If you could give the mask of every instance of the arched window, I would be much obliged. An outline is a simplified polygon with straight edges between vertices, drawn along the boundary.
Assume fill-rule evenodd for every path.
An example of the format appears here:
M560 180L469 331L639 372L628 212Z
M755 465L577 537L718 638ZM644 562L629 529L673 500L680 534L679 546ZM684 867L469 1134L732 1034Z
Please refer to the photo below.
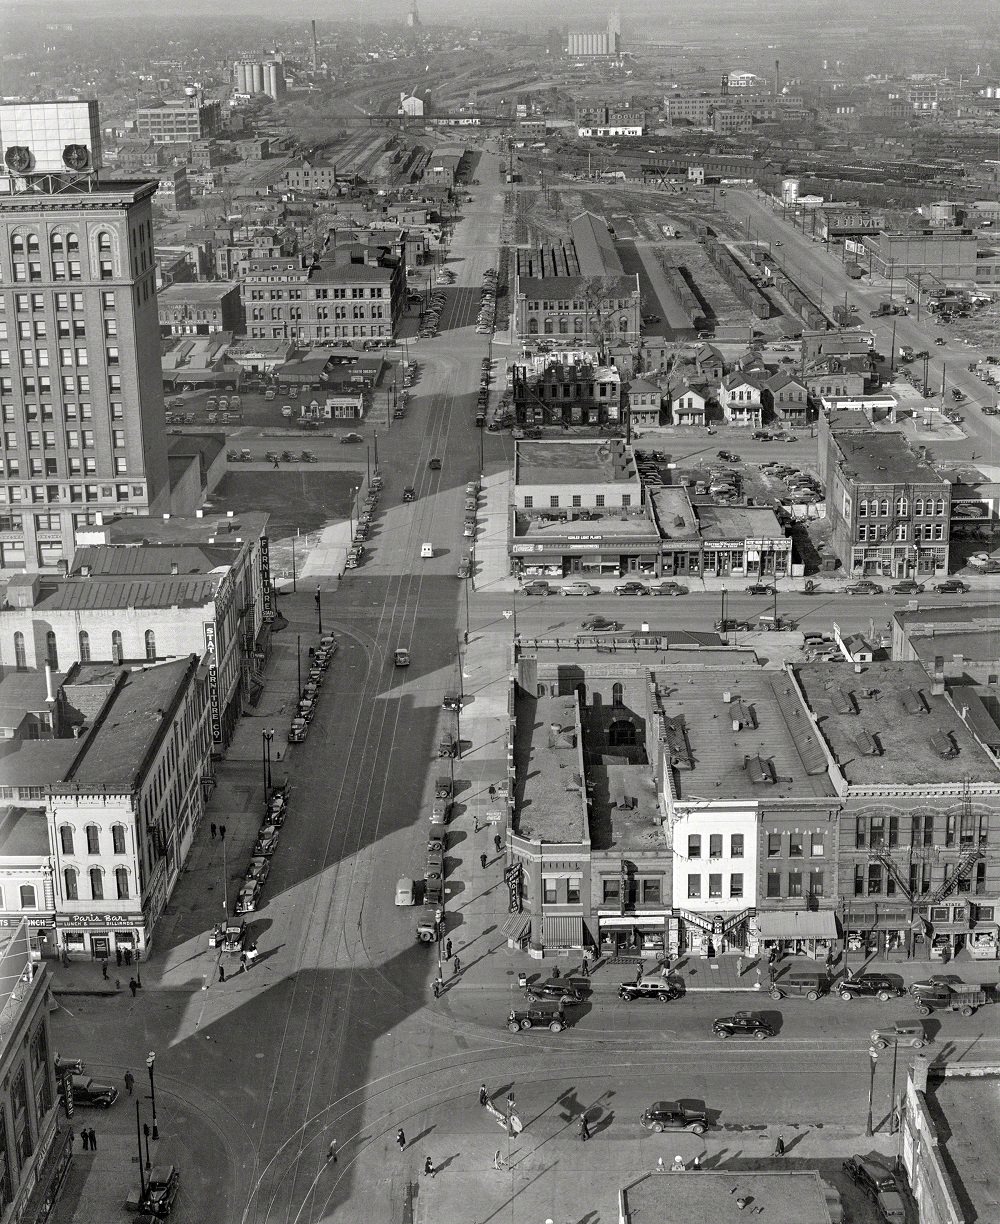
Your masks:
M79 239L77 234L70 232L66 238L66 245L67 251L71 254L79 253Z
M110 252L112 249L112 241L110 233L103 231L98 234L97 243L99 252Z
M74 855L74 836L72 826L63 824L59 829L61 853L68 855Z
M628 317L623 315L619 321L619 328L620 332L625 333L629 330L629 322Z
M92 899L96 900L100 900L104 899L103 879L103 870L98 867L92 867L89 872L91 895Z
M945 503L943 498L937 500L935 510L935 514L940 515L944 514L945 510Z
M560 317L558 325L559 334L568 334L568 320L564 317Z
M99 831L97 826L93 824L86 825L87 852L92 855L100 854L99 835Z
M528 320L528 335L538 335L538 319L533 317Z
M924 513L924 499L921 497L916 497L914 504L914 514L921 517Z
M636 729L630 721L622 719L611 722L608 733L608 742L610 746L634 746L637 742Z
M886 516L889 514L889 503L888 499L882 499L881 504L881 515Z
M91 661L91 654L89 638L89 633L82 629L79 634L79 653L81 662L87 662Z
M113 852L116 854L125 854L126 850L125 827L119 823L112 826Z
M623 698L624 694L623 685L617 682L613 685L612 694L612 704L617 707L623 705Z
M129 874L127 869L123 867L119 867L115 869L115 874L117 897L121 901L129 898Z
M36 908L36 895L34 886L30 885L20 885L20 907L23 909L32 909Z
M53 670L57 671L59 667L58 658L58 652L56 640L56 635L54 631L50 630L46 634L46 658L49 665Z
M112 632L112 661L116 663L121 663L123 658L122 645L122 635L120 631L116 630Z
M859 517L867 517L868 513L868 503L865 499L860 500L858 505Z
M895 501L895 512L897 516L907 516L909 513L909 500L904 496L900 496Z
M574 319L574 333L578 335L583 334L584 330L584 319L580 316L576 316Z
M36 233L31 233L28 235L27 244L28 254L38 254L40 250L39 238Z
M74 901L79 899L78 886L78 873L76 869L72 867L66 867L64 870L64 887L65 899Z
M50 238L50 248L52 252L62 252L64 248L64 239L62 233L53 233Z
M11 237L10 245L11 247L11 252L13 256L23 256L25 251L25 240L23 234L16 232Z
M25 671L27 666L24 635L20 630L14 633L14 645L15 665L18 671Z
M145 654L147 661L155 661L156 657L156 648L155 635L154 631L150 629L145 632Z
M544 334L549 335L553 334L553 322L551 318L546 317L544 321Z

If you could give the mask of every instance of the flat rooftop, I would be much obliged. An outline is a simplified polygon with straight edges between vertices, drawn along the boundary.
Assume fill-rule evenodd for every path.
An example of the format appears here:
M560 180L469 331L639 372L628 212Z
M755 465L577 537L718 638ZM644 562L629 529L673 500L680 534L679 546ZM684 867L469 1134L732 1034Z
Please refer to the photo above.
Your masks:
M646 497L651 501L662 539L696 540L700 533L699 523L693 509L687 489L682 484L672 486L647 486Z
M94 728L80 741L71 741L82 749L66 781L82 786L107 787L109 792L129 791L139 778L148 753L169 725L167 721L189 672L192 660L185 658L128 673L124 683L111 695ZM85 665L81 665L80 682L86 683Z
M737 1220L750 1213L738 1210L735 1200L741 1198L751 1200L754 1207L762 1210L767 1221L784 1224L830 1224L842 1218L841 1212L832 1213L825 1184L817 1171L746 1172L737 1170L718 1172L702 1170L696 1174L649 1174L623 1189L626 1217L637 1224L642 1220L657 1224L718 1224L722 1221Z
M191 302L209 304L217 303L226 294L238 288L238 282L177 282L157 291L158 305L169 305L174 302L181 303Z
M938 484L943 488L948 484L941 475L909 448L902 432L868 432L837 435L834 442L840 453L837 464L860 484Z
M591 510L587 517L570 520L561 518L553 522L559 511L516 511L515 516L515 538L520 539L528 538L542 542L548 539L579 539L590 542L599 534L602 540L610 541L616 538L633 539L637 536L647 535L651 544L660 539L655 526L645 515L635 514L623 519L619 515L598 510ZM546 514L550 517L540 517Z
M862 665L859 673L841 664L805 664L795 669L795 675L824 738L848 783L860 785L906 786L960 784L964 781L1000 785L1000 772L977 743L945 696L932 694L932 682L920 663L915 662L875 662ZM874 741L878 751L871 753L862 750L864 732Z
M51 850L48 834L47 819L44 810L37 808L31 809L13 805L0 806L0 859L11 857L24 858L47 858Z
M217 545L234 549L243 541L255 540L265 533L269 516L266 512L244 510L230 518L225 512L215 510L202 517L172 517L168 519L154 517L126 516L106 525L108 542L112 544L168 544Z
M111 577L77 577L63 580L36 602L35 609L40 612L116 609L161 609L202 607L212 602L221 581L221 575L197 575L199 576L117 578Z
M696 509L702 537L725 540L744 539L783 539L787 535L779 523L773 510L768 507L724 506L716 504L699 504Z
M669 669L658 667L653 672L663 715L682 731L690 753L691 768L675 768L672 773L675 796L681 802L696 797L709 800L821 797L835 794L825 755L789 677L781 672L708 666L708 661L696 656L685 662L680 655L671 657Z
M517 763L516 818L518 832L522 837L546 842L578 844L587 841L588 831L575 693L549 697L535 697L519 689L515 709L515 759Z
M575 442L519 440L515 444L515 483L519 485L578 485L582 483L608 484L617 482L638 484L638 479L632 450L617 438L608 440Z
M967 1219L992 1224L998 1219L998 1203L1000 1199L1000 1168L995 1157L1000 1147L1000 1082L995 1078L979 1080L962 1077L932 1080L928 1087L927 1101L932 1117L937 1124L944 1164L951 1177Z

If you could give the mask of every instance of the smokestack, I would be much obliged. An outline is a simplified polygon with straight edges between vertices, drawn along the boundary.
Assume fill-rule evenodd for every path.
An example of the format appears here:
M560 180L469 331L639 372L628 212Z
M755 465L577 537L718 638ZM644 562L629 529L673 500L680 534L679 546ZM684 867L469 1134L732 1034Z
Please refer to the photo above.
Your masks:
M55 697L53 690L53 677L51 664L46 662L45 667L46 689L46 702L50 704L54 703Z
M311 22L312 44L313 48L312 59L313 72L318 71L318 47L316 29L316 23L314 19Z
M775 82L774 91L776 98L780 93L781 89L780 78L780 60L776 59L775 62Z
M943 656L935 656L932 681L932 695L943 695L945 691L945 669Z

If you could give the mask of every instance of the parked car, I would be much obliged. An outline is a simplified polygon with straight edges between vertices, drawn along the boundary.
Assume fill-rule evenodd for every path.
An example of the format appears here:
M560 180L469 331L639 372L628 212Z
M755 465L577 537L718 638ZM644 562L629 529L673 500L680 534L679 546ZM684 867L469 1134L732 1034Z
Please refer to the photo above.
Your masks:
M270 859L265 856L252 856L246 872L246 881L256 880L262 887L268 877L270 869Z
M774 1028L760 1013L739 1011L730 1016L717 1018L713 1022L713 1033L721 1039L738 1038L752 1038L760 1041L774 1035Z
M618 998L623 1001L633 1001L641 999L654 999L660 1002L667 1002L677 998L680 994L677 988L659 975L646 975L635 981L621 983L618 992Z
M600 616L594 616L581 622L581 629L589 631L600 632L613 632L620 631L623 627L623 623Z
M236 913L242 913L255 912L262 890L260 879L253 879L245 882L238 895L236 903Z
M911 580L905 580L893 585L891 589L893 593L904 594L918 594L924 591L924 584Z
M108 1108L117 1100L118 1090L116 1086L110 1083L97 1080L85 1075L73 1075L71 1082L73 1101L78 1104L89 1105L104 1109Z
M347 444L360 443L363 441L363 437L358 433L354 432L350 432L340 436L340 444Z
M766 582L756 582L749 584L746 588L746 592L755 595L771 595L774 591L773 585Z
M547 581L541 580L534 580L524 584L521 589L522 595L541 596L546 596L553 593L552 589Z
M904 1201L897 1188L895 1179L891 1169L880 1161L858 1155L850 1157L843 1162L843 1169L853 1182L874 1199L883 1219L891 1224L905 1224L906 1214Z
M61 1077L68 1072L74 1075L82 1075L84 1068L83 1059L61 1056L57 1054L54 1058L54 1068L57 1076Z
M153 1166L146 1180L146 1192L140 1203L140 1210L147 1211L158 1217L164 1217L170 1214L179 1189L179 1173L176 1166L171 1165Z
M598 587L590 583L583 581L573 581L564 585L559 589L562 596L588 596L597 595L601 592Z
M841 1000L849 1001L855 998L875 997L884 1002L906 995L906 988L900 979L889 975L870 973L846 978L837 984L836 988Z
M654 596L669 596L674 597L689 594L689 588L682 584L672 581L664 581L650 587L650 594Z
M615 594L619 596L643 596L649 594L649 589L645 584L635 581L631 581L619 584L614 587Z
M260 855L269 856L276 852L279 832L276 826L268 824L260 829L252 852L254 856Z
M740 456L736 453L725 450L718 450L718 458L726 462L739 463L740 461Z
M639 1119L641 1125L646 1129L659 1133L666 1131L685 1131L698 1135L704 1134L710 1124L704 1101L694 1100L674 1100L672 1101L656 1101L644 1110Z
M936 584L933 589L936 593L943 594L947 594L966 593L971 590L970 585L957 578L950 578Z
M845 588L847 594L852 595L870 595L883 593L882 586L871 580L865 579L857 582Z
M554 1033L560 1032L566 1025L566 1017L561 1005L557 1002L539 1002L522 1007L511 1009L506 1020L506 1026L511 1033L534 1028L545 1027Z

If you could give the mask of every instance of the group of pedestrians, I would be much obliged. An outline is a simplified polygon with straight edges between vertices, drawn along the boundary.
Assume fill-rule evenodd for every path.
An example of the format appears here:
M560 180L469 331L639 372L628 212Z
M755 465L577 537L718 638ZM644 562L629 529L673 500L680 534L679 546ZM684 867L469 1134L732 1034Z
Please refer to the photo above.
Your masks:
M80 1130L80 1135L82 1146L84 1151L97 1151L97 1139L95 1131L91 1128L84 1128Z

